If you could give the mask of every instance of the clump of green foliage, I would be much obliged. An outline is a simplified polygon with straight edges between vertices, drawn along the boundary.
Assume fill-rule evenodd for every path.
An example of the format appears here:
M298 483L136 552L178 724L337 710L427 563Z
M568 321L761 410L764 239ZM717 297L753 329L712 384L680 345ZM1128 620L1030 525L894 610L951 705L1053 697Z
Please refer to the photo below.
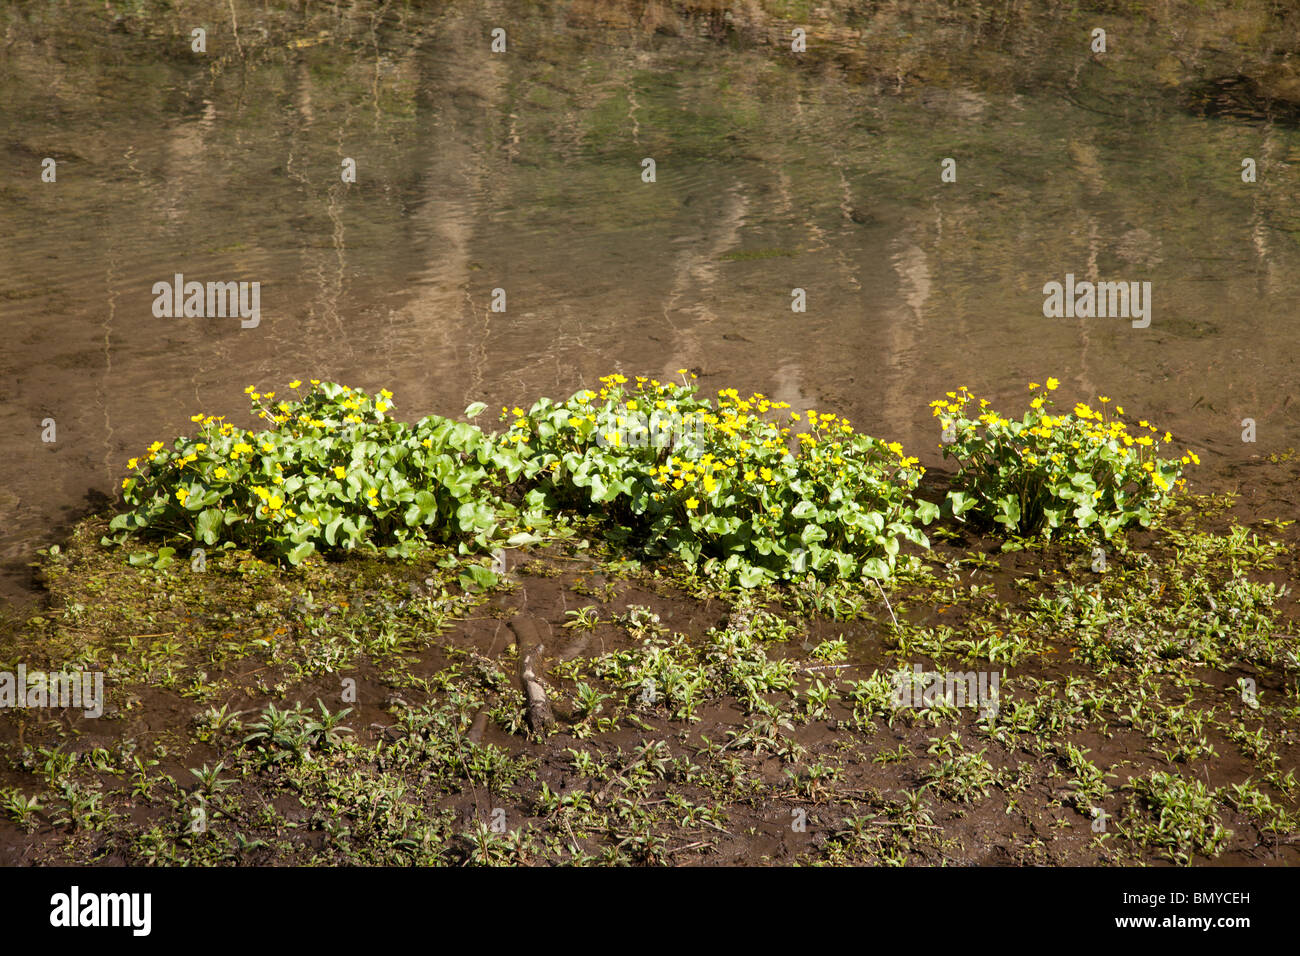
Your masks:
M929 546L920 526L938 515L937 506L911 497L922 473L915 458L906 458L901 448L855 432L849 422L831 413L789 413L785 423L772 418L790 407L757 393L745 399L734 389L720 391L715 403L700 397L683 372L682 385L614 374L601 379L599 390L581 390L562 403L541 399L527 412L517 408L506 439L533 463L542 479L529 494L530 507L601 514L614 537L638 542L746 587L807 576L848 579L890 576L902 541Z
M221 542L270 551L297 565L316 550L382 549L390 556L406 556L425 543L458 540L483 548L519 515L498 494L503 486L528 474L532 466L507 444L497 442L473 425L431 415L412 425L391 419L392 395L383 389L374 397L359 389L313 381L305 389L299 381L289 384L294 397L276 401L276 394L247 389L256 413L270 426L257 432L239 428L218 417L196 415L197 435L177 438L170 449L156 441L144 455L127 463L133 473L122 482L127 511L115 517L110 526L120 540L128 533L147 530L211 546Z
M963 387L930 404L944 431L944 454L960 464L945 503L953 516L963 520L970 518L1025 536L1062 529L1082 531L1096 527L1106 539L1131 522L1147 527L1171 499L1185 464L1200 462L1191 451L1178 460L1158 457L1161 441L1157 427L1141 420L1131 435L1121 407L1111 410L1110 398L1100 398L1101 411L1079 402L1070 413L1054 414L1049 392L1059 387L1056 379L1048 378L1044 391L1030 401L1030 406L1019 421L1003 417ZM1036 383L1029 383L1031 392L1043 387ZM1166 431L1163 443L1173 439Z
M463 552L532 543L547 529L558 530L575 514L598 518L605 538L655 557L673 556L710 578L749 588L784 581L859 581L893 574L902 542L929 547L923 530L941 510L914 494L924 469L898 445L862 435L835 413L798 412L757 392L745 399L733 388L704 399L683 370L681 384L613 374L559 403L542 397L529 409L501 410L513 420L503 434L489 435L471 423L431 415L411 425L391 419L392 396L319 381L289 383L290 399L246 389L265 428L251 432L216 417L196 415L197 435L154 445L132 461L122 489L128 510L111 520L114 541L145 530L171 540L269 551L295 565L316 551L361 549L406 557L430 543L457 544ZM1079 403L1072 414L1054 415L1045 393L1034 398L1021 421L1005 420L964 388L931 405L945 428L945 453L961 464L945 506L960 521L972 516L1020 535L1096 527L1107 537L1133 521L1146 526L1170 498L1191 452L1181 462L1159 458L1155 426L1140 421L1136 438L1104 398L1101 412ZM470 419L484 411L478 402L465 411ZM966 411L976 401L980 410L973 420Z

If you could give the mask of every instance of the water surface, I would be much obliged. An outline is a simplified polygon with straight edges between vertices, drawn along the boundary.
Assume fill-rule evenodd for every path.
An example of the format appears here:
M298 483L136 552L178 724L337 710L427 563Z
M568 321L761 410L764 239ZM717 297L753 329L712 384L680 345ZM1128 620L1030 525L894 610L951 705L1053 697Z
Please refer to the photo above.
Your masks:
M1202 456L1201 487L1236 487L1232 462L1300 445L1300 323L1293 306L1300 288L1300 134L1287 110L1251 94L1288 90L1295 29L1262 3L1176 22L1078 13L1077 5L1045 3L1008 21L933 4L831 4L819 19L798 3L768 3L731 16L616 3L263 5L230 4L98 4L70 0L7 6L0 55L0 368L0 553L5 598L28 594L27 562L79 515L114 498L129 456L187 429L191 413L241 414L246 384L272 389L308 376L395 391L401 415L456 414L474 399L497 405L567 394L610 371L663 376L692 367L707 388L757 389L802 408L834 409L937 465L937 434L926 403L959 383L1008 404L1021 401L1025 382L1057 375L1069 400L1103 393L1170 429ZM1123 319L1044 319L1042 285L1065 277L1152 282L1152 325L1139 330ZM238 319L154 318L152 284L178 273L189 279L261 282L261 325L241 330ZM1107 27L1111 52L1095 57L1087 45L1092 26ZM789 51L791 26L809 30L808 53ZM207 53L190 52L190 29L207 28ZM1242 418L1256 419L1258 444L1240 442ZM1241 182L1241 158L1257 160L1259 182ZM490 53L491 30L507 29L507 52ZM57 159L57 183L40 181L42 158ZM955 158L957 182L940 182L940 163ZM806 290L807 312L791 312L792 289ZM340 180L343 160L356 160L357 183ZM57 422L57 442L40 441L45 418ZM655 159L657 182L641 181L644 158ZM506 312L489 309L495 288L506 290Z

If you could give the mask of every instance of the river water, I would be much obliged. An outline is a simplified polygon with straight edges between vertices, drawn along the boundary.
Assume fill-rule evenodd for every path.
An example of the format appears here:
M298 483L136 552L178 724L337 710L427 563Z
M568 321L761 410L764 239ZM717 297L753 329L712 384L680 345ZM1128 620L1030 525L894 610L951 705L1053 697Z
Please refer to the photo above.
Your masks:
M1192 480L1201 488L1237 487L1234 463L1300 446L1300 184L1294 25L1266 3L1175 21L1082 12L1076 3L1008 4L1001 15L940 3L723 4L596 3L90 3L9 3L0 14L0 369L0 598L31 595L27 562L85 512L113 500L129 456L187 429L193 412L242 416L246 384L272 389L309 376L395 392L399 415L456 414L475 399L497 406L566 395L609 371L664 376L688 366L710 391L731 386L850 416L856 426L940 463L928 401L961 384L1015 409L1027 381L1057 376L1069 401L1103 393L1174 432L1203 459ZM1045 318L1043 285L1082 279L1151 283L1150 327L1122 318ZM259 282L261 319L155 317L153 285L180 273L188 280ZM1257 443L1242 443L1242 419L1256 421ZM1107 30L1107 52L1090 49L1096 27ZM807 51L791 51L796 26L807 30ZM1242 182L1242 159L1255 160L1257 182ZM806 312L791 311L793 289L805 290ZM505 52L490 49L495 28L505 30ZM44 159L55 159L55 182L42 181ZM955 160L955 182L942 181L944 159Z

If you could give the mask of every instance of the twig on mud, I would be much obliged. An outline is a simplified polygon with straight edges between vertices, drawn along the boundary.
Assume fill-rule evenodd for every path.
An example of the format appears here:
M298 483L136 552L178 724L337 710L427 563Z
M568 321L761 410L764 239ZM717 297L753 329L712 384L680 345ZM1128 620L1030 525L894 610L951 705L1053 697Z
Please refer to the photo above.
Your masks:
M623 769L623 771L614 774L599 791L596 791L593 796L593 805L598 805L615 782L623 782L625 789L630 789L631 783L620 775L640 761L634 761Z
M899 626L896 616L895 616L887 596L884 591L879 581L872 577L872 579L880 592L893 621L895 627L897 630Z
M544 648L536 619L516 616L508 625L517 638L519 678L527 705L526 716L530 729L536 734L543 734L555 721L545 690L536 675L536 664Z
M943 828L937 825L920 824L894 821L872 820L866 822L870 825L896 827L901 827L917 829L928 829L939 830Z
M695 840L695 842L686 844L685 847L678 847L675 849L669 849L668 853L679 853L687 849L696 849L700 847L712 847L713 844L705 840Z

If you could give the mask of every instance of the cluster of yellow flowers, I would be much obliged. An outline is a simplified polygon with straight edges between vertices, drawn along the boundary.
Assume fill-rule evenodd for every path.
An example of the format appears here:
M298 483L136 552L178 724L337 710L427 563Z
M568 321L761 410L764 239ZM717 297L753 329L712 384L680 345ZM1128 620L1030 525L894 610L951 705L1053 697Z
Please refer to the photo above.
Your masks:
M294 517L295 513L292 509L284 507L284 502L282 498L265 488L255 485L251 490L262 502L268 511L273 514L280 513L282 509L284 517Z
M651 494L656 501L683 490L690 495L681 502L690 512L700 508L702 495L711 495L725 479L776 486L784 479L777 469L796 461L788 446L794 424L783 425L767 417L774 412L788 411L790 423L807 422L807 429L795 434L803 450L804 467L815 475L846 464L840 453L854 434L851 422L832 413L789 411L790 405L757 392L746 397L733 388L719 390L715 407L697 401L682 386L639 375L632 380L617 373L601 377L599 390L583 390L571 398L567 426L577 432L577 447L582 448L598 425L603 445L616 448L653 427L671 427L680 434L707 434L706 449L679 444L666 459L650 466L648 474L658 487ZM506 440L516 443L525 440L531 426L523 410L502 408L502 415L515 415ZM919 465L919 459L906 456L898 442L887 446L898 458L898 467L909 468ZM672 418L664 421L653 416L666 410ZM679 371L688 387L685 369Z
M1128 423L1122 421L1123 407L1116 405L1114 418L1109 413L1111 398L1099 396L1100 411L1083 402L1075 403L1072 419L1063 415L1055 416L1043 410L1050 400L1039 394L1030 401L1030 407L1038 415L1018 434L1044 440L1059 440L1072 449L1080 450L1085 442L1095 449L1109 444L1114 448L1135 449L1141 467L1161 491L1168 490L1170 484L1158 473L1152 460L1159 430L1144 419L1135 426L1149 434L1130 435ZM1012 421L985 410L990 406L988 400L976 398L965 385L947 394L947 400L940 399L930 403L934 417L941 417L941 427L946 431L960 424L965 436L973 435L979 424L984 425L989 434L996 435L1011 425ZM1019 449L1024 463L1031 466L1038 464L1040 456L1057 465L1065 463L1061 451L1047 452L1035 442L1034 451L1027 447ZM1061 382L1055 378L1047 378L1045 386L1033 381L1027 385L1031 392L1043 388L1047 391L1055 391ZM1181 458L1182 465L1201 463L1196 454L1189 449ZM981 413L973 420L967 418L967 406L977 400ZM1166 430L1159 441L1172 442L1173 435Z
M275 391L260 392L252 384L243 390L261 410L263 417L278 425L290 421L291 406L284 400L271 407L264 404L275 399ZM235 433L235 426L224 421L224 416L212 416L198 413L190 416L189 420L205 429L215 426L219 436L228 437ZM166 458L163 441L154 441L142 455L130 458L127 463L128 470L137 471L142 462L157 463ZM197 461L198 453L207 450L208 444L199 441L189 454L172 458L168 463L169 467L182 468ZM354 412L364 411L368 400L364 397L353 398L354 390L345 386L343 391L348 397L338 404ZM245 441L237 441L231 445L228 455L232 461L239 461L242 456L252 456L254 447ZM392 392L382 388L373 402L374 410L381 414L391 408ZM297 421L299 425L321 428L334 427L333 423L305 414L299 414ZM231 474L223 465L213 470L214 477L222 480ZM342 420L348 423L362 424L364 420L360 415L350 414ZM259 447L268 454L276 451L275 445L265 440ZM130 488L136 478L129 476L122 480L123 489ZM175 495L183 505L189 493L181 489ZM288 383L289 389L298 390L304 384L296 379ZM320 379L311 379L309 393L322 383ZM277 484L282 484L284 479L278 476L272 480ZM279 505L270 508L274 513L279 511ZM432 444L425 439L425 448ZM283 465L277 465L278 470L283 470Z

